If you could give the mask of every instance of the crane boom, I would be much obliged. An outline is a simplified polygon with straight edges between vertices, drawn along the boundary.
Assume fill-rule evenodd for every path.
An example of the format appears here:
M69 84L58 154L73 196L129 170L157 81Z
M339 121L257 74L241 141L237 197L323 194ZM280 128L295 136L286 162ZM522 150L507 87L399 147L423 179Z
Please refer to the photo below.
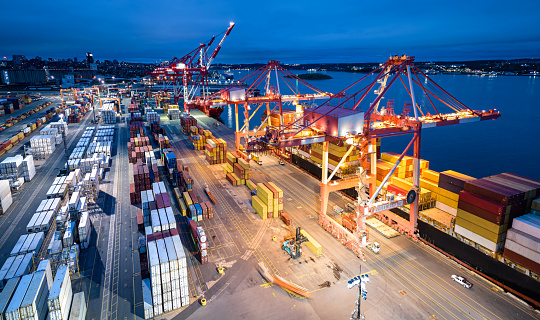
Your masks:
M210 68L211 64L219 52L227 36L229 35L233 28L235 24L234 22L230 22L230 26L229 27L225 33L223 37L219 43L210 57L206 65L206 69L208 70Z

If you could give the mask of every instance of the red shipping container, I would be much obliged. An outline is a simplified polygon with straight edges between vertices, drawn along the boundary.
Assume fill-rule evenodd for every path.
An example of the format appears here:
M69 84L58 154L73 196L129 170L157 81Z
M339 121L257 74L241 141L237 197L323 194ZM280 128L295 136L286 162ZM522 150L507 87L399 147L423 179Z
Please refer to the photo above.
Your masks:
M406 196L407 195L407 191L403 190L403 189L393 185L389 184L387 186L387 191L395 194L398 195Z
M147 235L147 242L155 241L155 237L154 234L151 234Z
M163 235L162 232L157 232L153 234L155 235L154 236L156 240L163 239Z
M503 224L505 220L505 215L497 215L478 207L461 200L459 200L458 204L458 208L477 216L483 219L493 223L499 225Z
M197 203L199 203L198 199L193 191L188 191L188 193L194 204Z
M537 273L540 273L540 264L521 255L517 253L507 249L504 249L503 254L503 256L511 260L516 262L524 267L525 267Z
M163 238L167 238L171 236L170 232L171 231L167 230L162 232Z
M178 231L175 227L174 229L171 229L171 236L179 235Z

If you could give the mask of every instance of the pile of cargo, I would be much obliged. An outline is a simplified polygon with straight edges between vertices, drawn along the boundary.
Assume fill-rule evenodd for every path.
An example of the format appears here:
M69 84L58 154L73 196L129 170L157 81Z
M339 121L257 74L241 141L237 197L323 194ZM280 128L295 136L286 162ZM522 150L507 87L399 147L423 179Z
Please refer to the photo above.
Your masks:
M9 180L0 180L0 209L2 213L6 213L7 209L11 206L12 202L12 198L10 185Z
M50 135L39 135L31 138L30 140L31 152L35 159L45 159L51 154L55 151L56 146L55 141L55 137Z
M188 219L188 223L190 231L190 233L198 251L198 257L202 265L208 263L208 240L206 235L202 227L198 225L193 219Z
M62 121L58 122L52 122L47 126L51 126L49 127L57 129L59 134L65 133L67 136L68 132L68 126L66 122Z
M104 102L103 105L101 112L101 116L103 123L108 124L112 124L116 123L116 107L114 103L115 102Z
M130 193L130 198L131 204L141 203L143 199L142 192L152 189L152 184L159 181L159 176L157 164L154 158L153 162L151 159L152 164L144 164L140 159L134 164L129 164Z
M272 182L265 183L257 183L257 194L252 196L252 206L262 219L279 218L281 213L283 212L283 191L279 188Z
M32 180L36 173L34 161L32 155L28 155L23 159L22 166L22 172L20 173L20 177L23 177L26 182L28 182Z
M226 165L224 166L224 170L226 174L226 178L233 186L240 185L245 185L247 180L249 179L249 163L240 157L236 153L226 152Z
M62 199L60 198L54 198L42 200L38 208L30 220L26 227L26 231L29 233L44 231L48 231L50 228L60 208Z
M174 109L169 109L168 112L168 116L170 120L179 120L180 118L180 110L176 108Z
M186 191L182 193L181 203L180 206L181 206L182 214L195 221L200 221L205 220L212 219L214 215L213 211L213 207L210 201L203 202L199 200L194 191ZM186 209L185 212L184 214L184 209ZM182 208L183 205L185 208Z
M184 135L189 135L191 131L190 127L191 128L193 126L197 126L197 121L194 117L187 115L189 116L181 116L180 118L180 122L182 129L182 133L183 131Z
M48 296L47 303L50 319L67 320L69 315L69 312L73 298L73 294L70 275L69 271L66 265L63 265L58 268Z
M203 150L205 147L208 138L212 137L212 133L208 130L204 130L202 127L198 126L191 126L190 129L190 134L189 138L190 142L192 142L193 145L196 150Z
M144 126L142 121L130 121L129 125L130 135L131 138L142 137L145 135L144 132Z
M148 137L140 137L136 138L131 138L127 145L129 160L130 163L136 163L139 159L146 163L147 153L153 153L153 149L151 145Z
M46 197L50 199L51 198L57 198L55 197L62 198L62 199L66 196L67 192L67 186L66 179L67 181L67 176L63 176L61 177L56 177L46 194Z
M149 124L158 123L160 122L160 117L158 113L154 111L148 111L150 112L146 112L146 119Z
M21 177L23 170L22 168L23 164L23 157L20 155L15 155L17 156L8 157L0 163L0 179L9 180L11 187L17 189L24 183L25 179ZM35 174L35 168L34 171Z
M161 150L170 148L170 144L169 139L167 136L164 136L160 135L157 141Z
M459 194L455 231L459 239L474 246L485 248L483 250L491 253L500 251L504 246L504 242L507 237L507 229L514 225L512 221L530 211L532 200L540 195L540 182L510 173L504 173L466 182L463 189Z
M225 156L227 153L227 144L225 140L221 139L217 139L213 137L209 137L205 146L205 155L207 162L211 165L216 164L220 164L225 162Z
M338 164L342 158L347 152L350 146L342 142L329 142L328 151L328 162L329 168L333 170ZM345 160L340 167L341 172L346 173L357 168L359 164L359 153L358 148L354 148L354 149L350 154ZM323 144L321 143L311 144L311 154L304 153L305 156L309 156L312 161L318 164L322 165L323 149Z
M140 111L139 108L140 107L136 104L130 104L128 107L128 113L136 113Z
M509 264L517 263L518 265L522 266L539 275L540 273L540 215L530 213L514 219L512 223L512 228L508 229L503 253L503 257L511 261L505 261ZM537 199L533 204L535 206L537 213L540 209L540 199Z
M145 319L150 319L180 308L189 305L189 294L187 274L187 266L186 255L181 240L175 228L171 233L164 237L156 240L153 235L147 235L147 240L148 258L150 274L150 279L143 279L143 298Z
M40 131L40 135L47 135L54 136L55 138L55 144L57 145L63 142L62 137L62 136L59 132L58 128L53 128L48 125L46 126L41 130Z
M8 306L5 310L5 319L45 319L48 313L47 302L47 298L49 294L50 283L48 283L48 274L44 271L37 271L33 273L23 276L18 283L16 290L14 291Z

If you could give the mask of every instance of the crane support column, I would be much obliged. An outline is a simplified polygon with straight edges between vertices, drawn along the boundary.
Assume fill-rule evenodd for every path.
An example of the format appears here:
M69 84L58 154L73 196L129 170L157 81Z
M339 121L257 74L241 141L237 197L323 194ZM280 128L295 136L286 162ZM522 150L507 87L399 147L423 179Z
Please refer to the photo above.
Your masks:
M414 142L413 161L413 188L417 194L414 201L410 207L410 228L411 236L414 236L414 233L417 227L418 208L420 192L419 193L420 166L420 162L421 130L421 124L419 123L418 132L414 133L417 136Z
M327 213L327 208L329 195L328 188L328 179L327 181L328 173L328 154L329 144L326 140L323 144L322 164L321 191L320 198L321 196L321 214L324 218Z
M373 195L376 189L377 171L377 139L373 137L370 141L369 147L370 167L369 184L370 188L369 191L370 197Z

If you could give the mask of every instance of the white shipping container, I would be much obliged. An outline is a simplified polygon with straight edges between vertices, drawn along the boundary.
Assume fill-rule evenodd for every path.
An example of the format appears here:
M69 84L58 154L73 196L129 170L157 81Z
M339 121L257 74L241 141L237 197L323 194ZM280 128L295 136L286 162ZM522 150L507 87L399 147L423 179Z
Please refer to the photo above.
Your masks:
M507 239L505 243L505 249L508 249L524 257L537 263L540 263L540 253L532 250L529 248L523 246L511 240Z
M25 255L17 255L14 260L4 279L7 280L13 278L17 272L18 268L20 267Z
M14 293L11 301L9 304L5 314L7 320L20 320L21 318L20 314L19 309L23 300L27 290L34 275L30 274L22 277L17 288Z
M9 280L8 280L1 293L0 294L0 319L5 320L4 314L15 292L21 278L13 278Z
M86 316L86 300L84 294L84 292L79 292L75 294L74 293L73 297L70 314L69 316L69 320L84 320Z
M439 201L436 201L436 208L437 208L455 217L456 215L457 217L457 208L453 208Z
M154 241L147 242L148 258L150 270L151 280L152 287L161 286L160 267L160 262L156 242ZM153 295L156 294L153 289Z
M26 239L19 252L19 254L24 254L28 252L35 236L37 234L35 233L31 233L30 235L29 233Z
M51 320L67 320L67 316L68 317L73 295L72 292L71 281L68 268L66 265L63 265L58 268L48 299L47 303L50 314Z
M143 304L144 312L144 318L145 320L152 319L154 316L153 305L151 288L150 281L149 279L142 279Z
M161 230L164 231L169 230L169 224L166 212L164 208L160 208L159 210L158 208L159 217L161 225Z
M540 239L538 238L513 228L509 228L507 232L507 240L511 240L515 242L536 252L540 252ZM537 235L540 236L540 233Z
M31 219L27 225L26 229L28 233L30 233L34 232L34 228L35 222L39 215L40 214L34 214Z
M155 241L156 243L159 258L160 264L160 271L162 275L162 282L169 282L170 278L163 279L163 275L167 275L170 271L169 266L169 259L167 253L167 251L164 239L159 239Z
M168 230L169 229L175 229L176 227L176 219L174 215L173 211L171 207L168 207L164 208L166 212L169 224Z
M29 252L35 252L35 254L36 256L39 252L43 243L45 236L44 232L38 232L40 233L36 233L34 238L29 248Z
M38 271L33 274L33 278L28 288L24 298L21 304L20 311L21 316L23 319L44 320L46 316L47 312L47 305L46 305L48 293L49 293L46 276L44 271Z
M16 257L11 256L9 257L8 257L0 270L0 286L4 283L4 279L5 279L7 273L11 267Z
M5 196L5 197L1 199L0 203L1 209L3 213L7 213L6 212L11 205L13 200L12 201L12 196L10 192L9 194Z
M50 260L46 259L41 261L36 269L36 271L44 271L47 279L48 289L49 291L52 287L53 281L51 266Z
M32 253L29 253L25 254L21 263L14 276L19 277L29 273L33 265L33 258L34 254Z
M17 242L11 251L10 256L17 256L25 242L29 235L21 235L18 240Z
M161 226L158 210L152 210L151 213L151 220L153 232L154 233L162 231Z
M9 180L0 180L0 198L4 198L9 194L11 194L11 189L10 187Z
M540 235L540 217L533 214L527 214L522 216L515 218L512 223L512 228L527 234L534 236Z

